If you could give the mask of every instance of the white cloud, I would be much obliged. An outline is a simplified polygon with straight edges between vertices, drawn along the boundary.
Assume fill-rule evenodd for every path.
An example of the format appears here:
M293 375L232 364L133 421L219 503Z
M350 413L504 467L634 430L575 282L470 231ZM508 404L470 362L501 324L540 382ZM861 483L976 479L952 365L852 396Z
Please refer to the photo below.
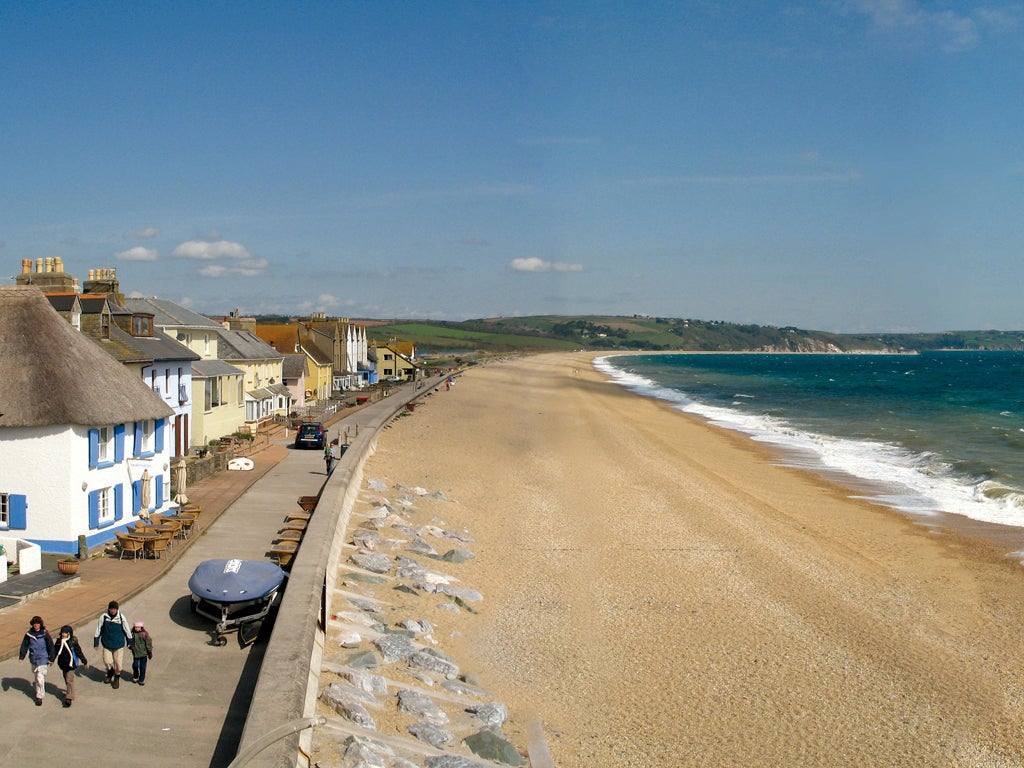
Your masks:
M172 257L205 260L214 260L223 258L236 259L250 259L252 254L241 244L224 240L209 241L197 240L191 240L178 245L172 252Z
M250 259L237 262L222 264L210 264L199 269L199 275L210 278L217 278L237 276L248 277L256 277L263 273L268 265L268 261L264 259Z
M140 246L136 246L127 250L115 254L115 258L119 260L130 261L153 261L157 260L159 255L157 250Z
M932 42L947 51L963 51L976 47L981 40L975 20L966 15L961 15L952 10L934 10L922 8L916 0L854 0L849 7L866 16L878 30L896 36L908 44Z
M561 262L553 262L544 260L536 257L514 259L507 265L511 270L525 272L582 272L584 267L580 264L572 264Z
M131 231L123 233L122 237L126 239L150 239L155 237L160 234L160 229L155 227L149 227L136 231Z

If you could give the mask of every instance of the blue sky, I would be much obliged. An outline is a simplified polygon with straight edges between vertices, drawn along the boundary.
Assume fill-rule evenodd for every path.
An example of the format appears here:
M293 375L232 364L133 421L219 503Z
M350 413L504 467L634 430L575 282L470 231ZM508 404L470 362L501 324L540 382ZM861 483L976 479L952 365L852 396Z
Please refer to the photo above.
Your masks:
M89 268L115 267L127 295L157 295L210 314L324 311L345 317L461 319L536 314L644 314L854 332L879 330L1024 329L1024 4L888 0L735 3L729 2L245 2L11 2L0 4L0 258L14 276L22 259L61 255L67 270L84 279Z

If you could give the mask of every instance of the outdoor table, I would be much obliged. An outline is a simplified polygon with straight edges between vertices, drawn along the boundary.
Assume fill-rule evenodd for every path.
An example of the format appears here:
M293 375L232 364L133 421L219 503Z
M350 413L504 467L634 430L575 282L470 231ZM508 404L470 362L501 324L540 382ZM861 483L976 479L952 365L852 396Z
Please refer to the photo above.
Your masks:
M302 512L294 512L288 513L285 517L285 522L302 521L308 522L312 515L312 513Z

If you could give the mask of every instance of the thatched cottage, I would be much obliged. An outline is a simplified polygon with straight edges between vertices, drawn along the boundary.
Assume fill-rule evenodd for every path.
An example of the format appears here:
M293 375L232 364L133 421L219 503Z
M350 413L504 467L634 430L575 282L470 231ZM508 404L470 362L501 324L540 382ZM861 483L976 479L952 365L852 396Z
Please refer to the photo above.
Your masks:
M157 512L169 504L170 450L167 424L173 410L140 378L59 315L39 289L33 286L0 286L0 359L4 368L0 380L0 535L32 541L45 552L78 553L80 535L90 548L113 539L115 533L135 521L141 511Z

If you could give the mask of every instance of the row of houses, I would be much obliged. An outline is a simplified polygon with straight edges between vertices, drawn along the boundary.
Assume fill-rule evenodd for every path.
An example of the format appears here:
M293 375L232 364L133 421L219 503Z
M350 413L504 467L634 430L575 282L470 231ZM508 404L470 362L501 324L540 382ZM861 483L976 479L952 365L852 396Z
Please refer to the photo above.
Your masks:
M347 390L371 386L383 378L416 379L419 371L412 348L369 342L363 325L322 316L265 327L235 311L222 318L208 317L160 298L124 298L113 269L93 269L81 289L56 258L23 262L15 285L0 287L0 471L0 545L14 558L19 548L36 545L44 552L75 554L104 543L139 518L172 506L172 476L181 459L230 434L259 432L269 421L296 415Z

